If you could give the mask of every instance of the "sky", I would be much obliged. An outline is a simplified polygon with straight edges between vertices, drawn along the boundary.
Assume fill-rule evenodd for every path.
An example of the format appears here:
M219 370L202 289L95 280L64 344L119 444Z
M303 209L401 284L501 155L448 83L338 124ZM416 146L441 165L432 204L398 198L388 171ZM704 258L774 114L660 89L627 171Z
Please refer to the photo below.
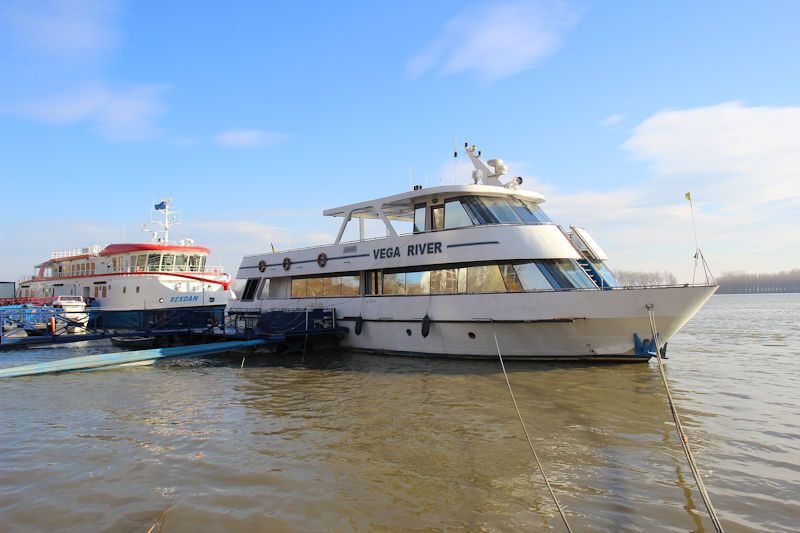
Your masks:
M773 272L800 267L800 2L676 1L379 2L43 1L5 0L0 7L0 278L13 281L54 252L99 243L147 241L140 227L149 220L153 201L172 195L183 219L171 234L213 248L215 261L234 273L244 254L333 242L341 220L320 215L323 209L403 192L411 186L471 181L464 157L453 163L453 145L476 144L485 156L505 159L511 175L523 175L525 187L545 194L544 210L559 224L584 226L608 253L612 269L672 271L681 282L691 279L695 246L686 191L692 191L699 245L714 274L732 271Z

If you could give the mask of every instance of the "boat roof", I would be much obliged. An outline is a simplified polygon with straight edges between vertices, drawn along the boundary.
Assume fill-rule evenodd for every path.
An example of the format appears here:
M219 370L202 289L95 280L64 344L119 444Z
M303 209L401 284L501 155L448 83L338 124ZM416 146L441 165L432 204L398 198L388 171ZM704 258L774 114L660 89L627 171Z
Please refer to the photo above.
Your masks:
M412 220L414 205L425 201L429 198L440 196L454 196L460 194L464 194L488 196L509 196L537 203L541 203L546 200L542 194L532 191L520 189L512 189L493 185L471 184L451 185L417 189L394 195L323 210L323 216L345 217L350 213L352 218L380 218L379 209L383 211L388 219L399 220Z
M105 256L126 253L141 251L158 251L189 252L210 254L210 249L205 247L197 246L166 245L151 243L128 243L124 244L111 244L105 247L100 253L101 256Z

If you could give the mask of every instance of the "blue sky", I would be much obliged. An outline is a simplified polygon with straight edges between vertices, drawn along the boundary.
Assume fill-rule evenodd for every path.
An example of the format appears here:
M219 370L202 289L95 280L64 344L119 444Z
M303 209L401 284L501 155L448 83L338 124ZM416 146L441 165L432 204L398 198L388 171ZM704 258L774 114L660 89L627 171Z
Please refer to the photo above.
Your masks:
M4 221L0 227L0 279L14 280L54 250L111 242L145 240L139 229L148 218L152 199L172 194L184 217L174 234L214 248L217 261L234 271L242 255L268 249L331 242L338 222L321 216L322 209L404 191L413 182L430 185L453 179L453 141L477 143L485 155L505 158L512 174L525 176L525 186L546 194L545 208L558 223L584 225L606 249L615 268L672 271L683 281L691 274L694 245L685 191L693 191L701 246L715 274L738 269L765 272L800 267L800 38L797 34L800 2L454 2L352 3L11 1L0 4L0 177ZM459 180L469 180L462 163Z

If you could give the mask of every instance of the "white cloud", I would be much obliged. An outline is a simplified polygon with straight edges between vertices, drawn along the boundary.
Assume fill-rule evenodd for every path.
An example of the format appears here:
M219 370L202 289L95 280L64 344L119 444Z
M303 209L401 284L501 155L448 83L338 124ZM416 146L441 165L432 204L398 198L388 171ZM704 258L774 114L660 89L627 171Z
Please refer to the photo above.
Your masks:
M565 32L578 20L579 10L563 2L530 1L526 2L508 2L489 6L473 5L466 8L445 24L440 33L422 52L408 62L407 71L413 77L421 76L435 69L445 75L472 72L484 81L489 82L527 70L543 59L555 52L562 44Z
M99 82L82 86L72 91L21 107L17 112L44 122L60 124L88 123L91 127L105 137L117 141L137 141L158 136L159 132L154 121L166 111L161 97L167 88L157 85L137 85L121 88L113 88L104 83Z
M796 267L800 262L800 222L797 215L800 207L800 107L748 107L738 101L713 106L659 112L638 125L624 146L634 157L652 163L653 173L646 181L625 188L601 192L551 190L546 208L559 222L574 223L588 228L612 257L612 264L620 268L671 270L686 282L690 278L694 248L689 207L682 195L691 190L694 199L700 243L711 266L717 272L743 269L755 272L769 272Z
M70 60L82 62L104 56L115 48L119 38L116 26L117 15L119 10L117 2L101 0L48 0L41 2L11 1L3 4L0 8L0 24L25 47L40 54L52 56L62 60Z
M265 148L270 147L286 139L288 136L282 133L272 132L256 129L235 129L219 133L215 138L215 142L220 146L228 148Z
M627 118L625 114L620 113L616 113L606 117L601 122L602 125L612 127L617 126L623 122Z

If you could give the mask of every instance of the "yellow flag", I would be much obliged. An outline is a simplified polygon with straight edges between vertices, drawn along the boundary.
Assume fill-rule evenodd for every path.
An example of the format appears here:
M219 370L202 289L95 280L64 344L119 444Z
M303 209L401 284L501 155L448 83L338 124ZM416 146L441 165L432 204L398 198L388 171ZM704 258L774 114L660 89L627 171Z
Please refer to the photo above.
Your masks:
M690 192L686 192L685 194L685 198L689 201L691 201L691 194Z

